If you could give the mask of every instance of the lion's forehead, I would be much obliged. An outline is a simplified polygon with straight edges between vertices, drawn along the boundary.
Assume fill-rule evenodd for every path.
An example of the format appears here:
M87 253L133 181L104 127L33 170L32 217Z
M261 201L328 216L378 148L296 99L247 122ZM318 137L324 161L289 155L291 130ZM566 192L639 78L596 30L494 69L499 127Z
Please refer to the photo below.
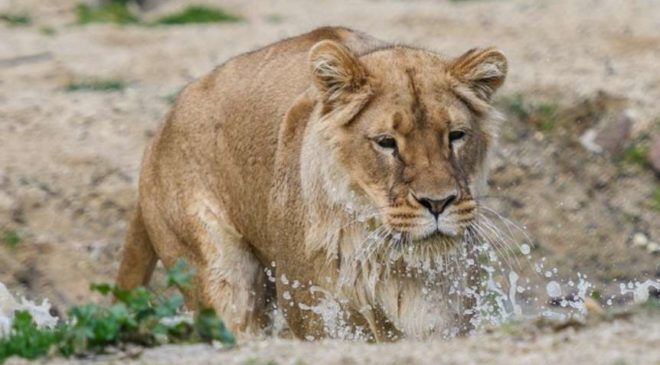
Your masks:
M470 122L473 118L470 110L455 94L451 85L451 81L447 74L445 62L436 55L423 50L407 49L399 49L391 52L384 52L367 64L374 81L377 101L370 105L377 115L377 126L381 128L385 127L405 135L417 129L434 129L441 132L451 128L470 128Z
M451 129L468 129L472 128L473 115L465 105L449 91L424 93L418 89L416 97L400 89L383 93L379 101L371 104L372 112L364 114L370 115L369 121L377 132L383 133L392 131L403 137L409 136L421 131L425 133L432 132L441 134L447 132Z

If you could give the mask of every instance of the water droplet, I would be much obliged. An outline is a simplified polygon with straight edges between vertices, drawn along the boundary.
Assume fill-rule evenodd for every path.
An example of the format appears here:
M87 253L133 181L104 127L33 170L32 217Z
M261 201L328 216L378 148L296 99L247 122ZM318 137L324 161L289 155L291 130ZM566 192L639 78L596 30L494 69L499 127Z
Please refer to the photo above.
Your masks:
M555 298L556 297L560 297L561 295L561 288L560 284L555 281L550 281L546 286L546 291L549 297Z
M523 244L520 246L520 250L523 255L528 255L531 251L531 249L529 245L527 244Z

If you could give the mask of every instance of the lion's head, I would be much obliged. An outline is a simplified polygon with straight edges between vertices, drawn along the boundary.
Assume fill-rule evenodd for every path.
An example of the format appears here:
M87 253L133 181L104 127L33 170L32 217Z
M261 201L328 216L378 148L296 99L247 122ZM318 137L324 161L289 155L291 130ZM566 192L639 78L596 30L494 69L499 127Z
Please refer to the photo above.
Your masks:
M490 104L491 96L504 82L508 64L503 54L494 49L472 50L455 59L447 59L425 50L402 47L383 48L358 57L344 46L332 41L321 41L310 50L309 57L317 98L317 116L323 143L332 151L333 161L350 179L350 190L364 199L367 207L391 233L403 235L416 242L427 241L440 236L453 242L475 218L475 191L485 178L485 161L494 137L494 112Z

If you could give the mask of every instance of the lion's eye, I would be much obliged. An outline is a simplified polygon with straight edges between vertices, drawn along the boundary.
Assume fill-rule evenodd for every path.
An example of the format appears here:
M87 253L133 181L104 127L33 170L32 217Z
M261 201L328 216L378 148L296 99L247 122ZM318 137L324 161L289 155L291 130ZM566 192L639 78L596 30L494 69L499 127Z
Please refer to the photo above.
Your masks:
M449 133L449 139L450 143L453 142L455 142L461 140L465 137L465 132L463 131L453 131Z
M375 141L380 147L388 149L396 149L397 147L396 141L393 137L387 136L380 136L382 137L378 137Z

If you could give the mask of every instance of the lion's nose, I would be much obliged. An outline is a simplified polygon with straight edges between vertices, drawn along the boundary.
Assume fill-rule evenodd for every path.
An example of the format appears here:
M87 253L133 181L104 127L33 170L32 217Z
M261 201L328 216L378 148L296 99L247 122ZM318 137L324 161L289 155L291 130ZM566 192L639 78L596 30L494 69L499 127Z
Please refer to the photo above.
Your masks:
M451 194L442 199L432 199L424 197L415 197L418 202L432 213L435 217L437 219L439 215L443 213L447 207L451 204L456 200L457 196L456 194Z

